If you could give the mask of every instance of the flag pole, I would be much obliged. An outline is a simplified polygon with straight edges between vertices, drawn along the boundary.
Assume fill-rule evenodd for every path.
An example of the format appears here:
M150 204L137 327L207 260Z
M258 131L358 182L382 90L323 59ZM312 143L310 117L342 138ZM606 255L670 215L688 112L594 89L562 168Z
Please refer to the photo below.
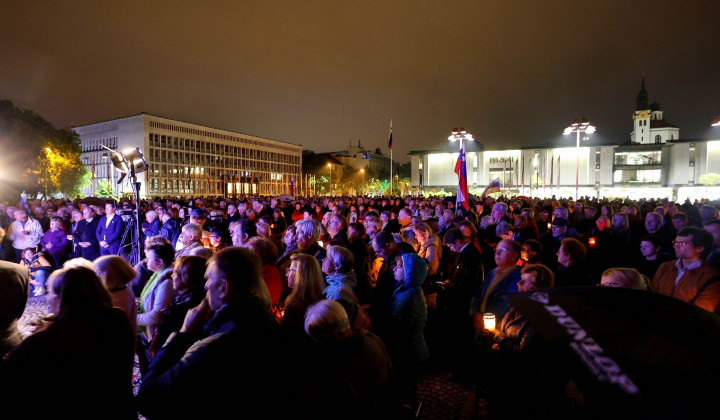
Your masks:
M392 181L393 177L392 172L393 166L392 164L393 160L392 153L393 155L392 144L393 140L392 135L392 119L391 117L390 128L389 144L390 152L390 183L389 197L392 197Z
M456 213L457 215L459 201L460 193L459 195L456 191L456 201L454 210ZM461 155L464 149L463 146L463 138L461 135L460 140L460 153ZM458 190L460 187L460 180L458 180Z

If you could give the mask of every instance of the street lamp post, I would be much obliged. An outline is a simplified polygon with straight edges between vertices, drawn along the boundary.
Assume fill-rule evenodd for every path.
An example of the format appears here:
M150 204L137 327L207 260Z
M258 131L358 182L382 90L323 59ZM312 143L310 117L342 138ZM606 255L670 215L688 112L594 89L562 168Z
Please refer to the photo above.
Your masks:
M331 163L328 163L329 171L329 195L332 196L332 181L331 183L332 168Z
M365 175L364 168L361 168L362 180L362 188L363 194L365 191Z
M460 143L459 151L464 152L464 140L472 141L474 140L473 135L469 133L462 127L453 129L452 134L448 138L449 142L459 141ZM456 195L455 211L457 211L458 199L459 195ZM465 200L469 200L469 197L465 197ZM463 162L463 166L465 165Z
M579 160L580 138L580 133L588 134L592 134L596 131L596 127L589 124L589 121L583 117L581 121L575 120L569 126L565 128L563 135L568 135L572 133L576 133L576 187L575 200L579 200L578 190L579 192ZM586 136L583 140L587 140Z

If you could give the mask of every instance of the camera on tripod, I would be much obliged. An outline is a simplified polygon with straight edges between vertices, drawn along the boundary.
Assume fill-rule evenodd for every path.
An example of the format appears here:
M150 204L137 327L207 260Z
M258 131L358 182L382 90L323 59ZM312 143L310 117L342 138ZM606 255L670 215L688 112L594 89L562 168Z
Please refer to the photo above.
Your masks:
M130 209L125 208L121 209L117 209L115 214L119 215L124 222L128 222L130 220L134 219L137 215L137 210L133 209Z

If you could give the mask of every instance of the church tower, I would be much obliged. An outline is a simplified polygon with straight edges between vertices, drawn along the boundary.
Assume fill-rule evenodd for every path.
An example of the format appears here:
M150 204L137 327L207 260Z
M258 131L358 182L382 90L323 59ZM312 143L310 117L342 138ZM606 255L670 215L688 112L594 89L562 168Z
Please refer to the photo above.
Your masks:
M633 114L634 125L634 129L631 135L631 142L637 144L662 144L670 140L674 140L679 138L679 128L676 126L664 120L662 111L659 103L655 100L649 104L648 101L648 95L645 89L644 76L643 72L641 87L636 99L636 109Z
M636 99L636 109L633 114L634 125L634 129L631 135L631 142L643 144L653 143L650 138L650 130L651 110L648 101L648 95L645 89L644 76L643 72L641 87Z

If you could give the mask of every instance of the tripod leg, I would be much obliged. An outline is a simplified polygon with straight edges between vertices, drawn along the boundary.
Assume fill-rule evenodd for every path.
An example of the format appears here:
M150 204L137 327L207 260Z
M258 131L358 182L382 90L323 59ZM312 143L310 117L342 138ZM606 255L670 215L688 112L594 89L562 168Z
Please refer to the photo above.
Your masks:
M116 255L121 256L126 245L125 244L127 237L131 227L132 223L128 223L125 227L125 229L120 241L120 245L118 249L118 251Z

